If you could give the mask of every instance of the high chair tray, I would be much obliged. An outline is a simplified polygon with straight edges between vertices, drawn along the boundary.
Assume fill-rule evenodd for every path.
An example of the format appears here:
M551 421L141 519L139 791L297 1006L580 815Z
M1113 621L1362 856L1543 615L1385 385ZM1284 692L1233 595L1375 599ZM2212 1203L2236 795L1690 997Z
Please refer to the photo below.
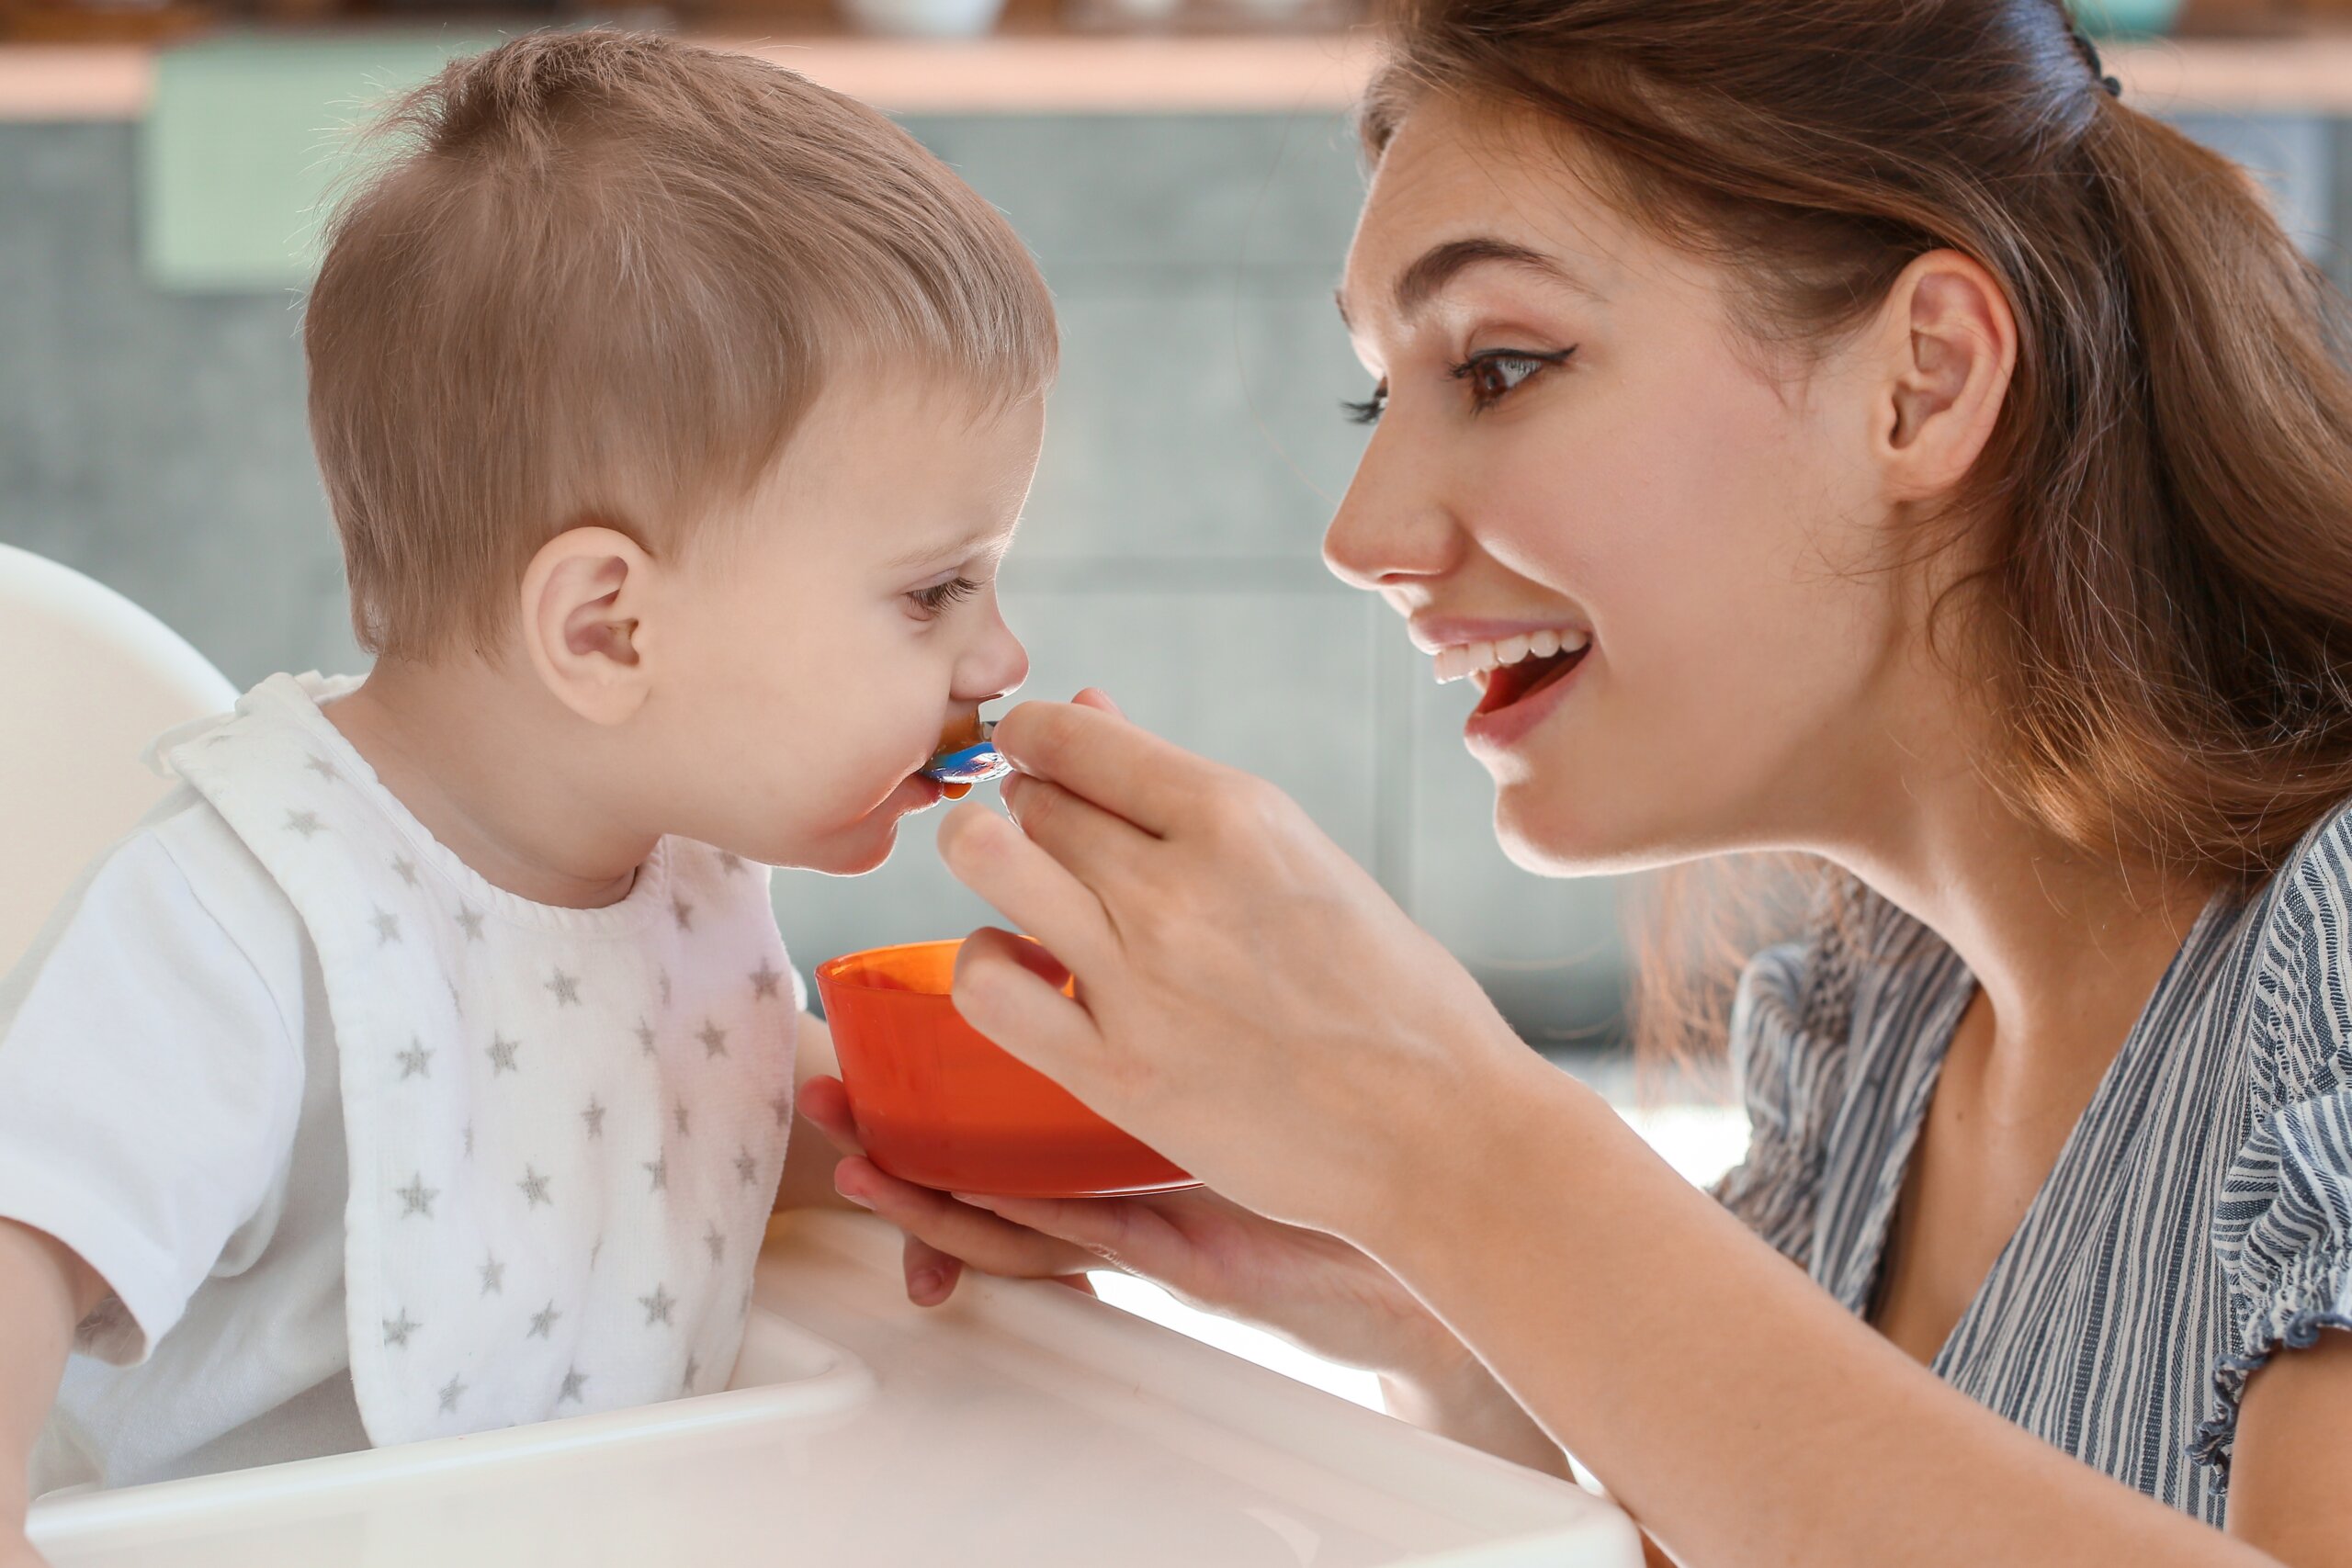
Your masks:
M801 1214L776 1223L762 1259L752 1329L730 1392L636 1411L36 1504L31 1536L56 1568L507 1568L513 1565L824 1564L1050 1568L1057 1564L1468 1568L1640 1568L1638 1540L1623 1513L1583 1491L1407 1427L1056 1286L968 1279L947 1308L924 1312L903 1299L897 1232L864 1216Z

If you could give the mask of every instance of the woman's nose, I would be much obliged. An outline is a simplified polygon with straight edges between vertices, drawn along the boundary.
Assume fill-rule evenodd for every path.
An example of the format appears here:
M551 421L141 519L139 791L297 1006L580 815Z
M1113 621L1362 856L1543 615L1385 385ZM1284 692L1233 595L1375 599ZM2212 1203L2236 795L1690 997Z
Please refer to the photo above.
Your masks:
M1326 531L1322 552L1329 570L1352 586L1374 592L1412 579L1441 576L1456 566L1463 540L1446 507L1405 449L1375 434Z
M1023 646L992 604L989 624L979 642L961 662L956 672L955 697L961 702L985 703L1009 695L1024 684L1029 673L1029 658Z

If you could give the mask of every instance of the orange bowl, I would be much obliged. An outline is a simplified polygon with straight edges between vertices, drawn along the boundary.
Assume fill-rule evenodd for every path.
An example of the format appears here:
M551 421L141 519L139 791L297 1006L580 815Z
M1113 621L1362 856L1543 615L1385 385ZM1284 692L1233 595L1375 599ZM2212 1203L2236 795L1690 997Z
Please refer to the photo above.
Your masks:
M939 941L883 948L835 957L817 967L817 982L854 1122L868 1156L883 1170L910 1183L939 1190L998 1195L1069 1198L1139 1194L1197 1185L1184 1172L1089 1110L1061 1087L1012 1056L965 1021L950 997L959 941Z

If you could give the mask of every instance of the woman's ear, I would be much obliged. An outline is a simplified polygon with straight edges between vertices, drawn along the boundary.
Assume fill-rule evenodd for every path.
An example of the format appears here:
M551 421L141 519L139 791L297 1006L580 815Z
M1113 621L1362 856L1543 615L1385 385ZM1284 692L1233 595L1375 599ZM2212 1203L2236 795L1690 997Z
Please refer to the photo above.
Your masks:
M1980 264L1956 251L1939 250L1915 258L1891 288L1881 325L1885 376L1873 441L1894 502L1928 501L1948 494L1964 479L1994 432L2016 364L2017 336L2014 317L1997 283Z
M545 544L526 569L520 587L520 627L533 666L550 693L564 705L592 722L610 726L627 720L643 705L649 685L643 612L650 597L655 567L652 558L628 536L609 527L585 525L565 531Z

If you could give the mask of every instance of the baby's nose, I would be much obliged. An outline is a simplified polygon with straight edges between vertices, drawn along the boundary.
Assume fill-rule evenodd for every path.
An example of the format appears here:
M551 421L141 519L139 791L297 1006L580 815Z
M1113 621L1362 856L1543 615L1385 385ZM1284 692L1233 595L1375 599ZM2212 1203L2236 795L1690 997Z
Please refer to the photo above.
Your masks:
M982 705L1008 697L1027 681L1030 666L1025 648L999 616L987 637L959 672L957 700Z

